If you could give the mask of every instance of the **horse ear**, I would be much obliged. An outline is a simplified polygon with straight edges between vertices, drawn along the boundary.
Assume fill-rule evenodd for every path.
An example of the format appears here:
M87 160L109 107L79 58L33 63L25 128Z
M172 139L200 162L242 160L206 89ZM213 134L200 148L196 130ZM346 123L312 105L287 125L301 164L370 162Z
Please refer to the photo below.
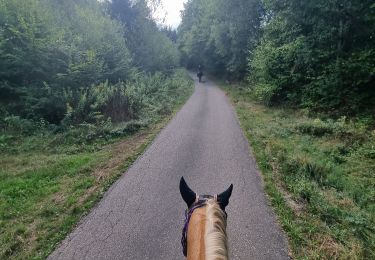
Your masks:
M217 199L220 206L224 211L225 209L225 208L229 203L229 199L232 193L233 188L233 184L231 184L229 188L225 191L217 196Z
M181 177L180 183L179 187L181 195L183 199L186 203L189 208L195 201L196 199L196 193L191 190L185 181L183 177Z

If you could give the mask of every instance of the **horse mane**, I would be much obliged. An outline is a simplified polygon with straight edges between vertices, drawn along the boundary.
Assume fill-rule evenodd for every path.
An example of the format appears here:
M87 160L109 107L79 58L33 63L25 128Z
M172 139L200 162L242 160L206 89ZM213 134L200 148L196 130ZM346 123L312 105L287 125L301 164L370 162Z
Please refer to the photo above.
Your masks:
M206 260L227 260L228 258L227 236L226 231L226 215L220 207L216 200L210 198L206 203L206 224L205 239L206 253L205 251Z

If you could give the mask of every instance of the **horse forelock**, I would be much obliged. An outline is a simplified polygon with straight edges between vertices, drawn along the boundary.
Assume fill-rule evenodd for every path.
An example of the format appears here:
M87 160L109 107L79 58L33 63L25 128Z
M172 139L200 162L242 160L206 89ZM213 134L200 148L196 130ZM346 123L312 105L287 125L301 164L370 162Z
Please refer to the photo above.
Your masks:
M228 253L226 229L226 214L220 207L216 199L211 198L201 203L201 207L192 212L192 226L189 225L188 232L195 235L189 237L194 239L188 248L188 259L220 260L228 260ZM204 224L203 227L197 224L203 220ZM199 239L200 235L197 234L202 234L203 241Z
M227 260L228 258L227 236L226 231L226 215L224 211L220 207L216 200L212 199L208 199L206 203L206 217L205 240L205 245L206 249L205 252L206 260Z

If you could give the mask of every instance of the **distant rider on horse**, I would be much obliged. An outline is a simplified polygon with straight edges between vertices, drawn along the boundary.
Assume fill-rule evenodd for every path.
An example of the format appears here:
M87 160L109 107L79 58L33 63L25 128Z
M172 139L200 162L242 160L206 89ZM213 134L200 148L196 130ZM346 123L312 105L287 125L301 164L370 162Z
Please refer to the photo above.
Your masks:
M197 77L199 78L199 82L202 82L202 78L203 74L202 67L200 64L198 67Z

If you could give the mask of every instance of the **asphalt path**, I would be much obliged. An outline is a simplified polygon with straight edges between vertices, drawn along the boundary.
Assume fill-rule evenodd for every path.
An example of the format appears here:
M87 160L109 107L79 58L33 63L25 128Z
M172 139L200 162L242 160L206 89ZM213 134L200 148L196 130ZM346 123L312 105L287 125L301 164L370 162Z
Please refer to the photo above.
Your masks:
M183 107L159 135L148 149L108 191L91 213L82 220L74 231L67 237L49 259L130 259L134 260L153 259L184 259L180 242L184 218L185 204L180 196L178 186L180 178L184 176L190 187L200 194L213 194L223 192L232 182L234 186L233 193L227 208L229 246L231 259L288 259L287 242L265 197L261 178L246 140L236 118L235 113L227 97L212 81L201 83L195 82L196 88L194 93Z

